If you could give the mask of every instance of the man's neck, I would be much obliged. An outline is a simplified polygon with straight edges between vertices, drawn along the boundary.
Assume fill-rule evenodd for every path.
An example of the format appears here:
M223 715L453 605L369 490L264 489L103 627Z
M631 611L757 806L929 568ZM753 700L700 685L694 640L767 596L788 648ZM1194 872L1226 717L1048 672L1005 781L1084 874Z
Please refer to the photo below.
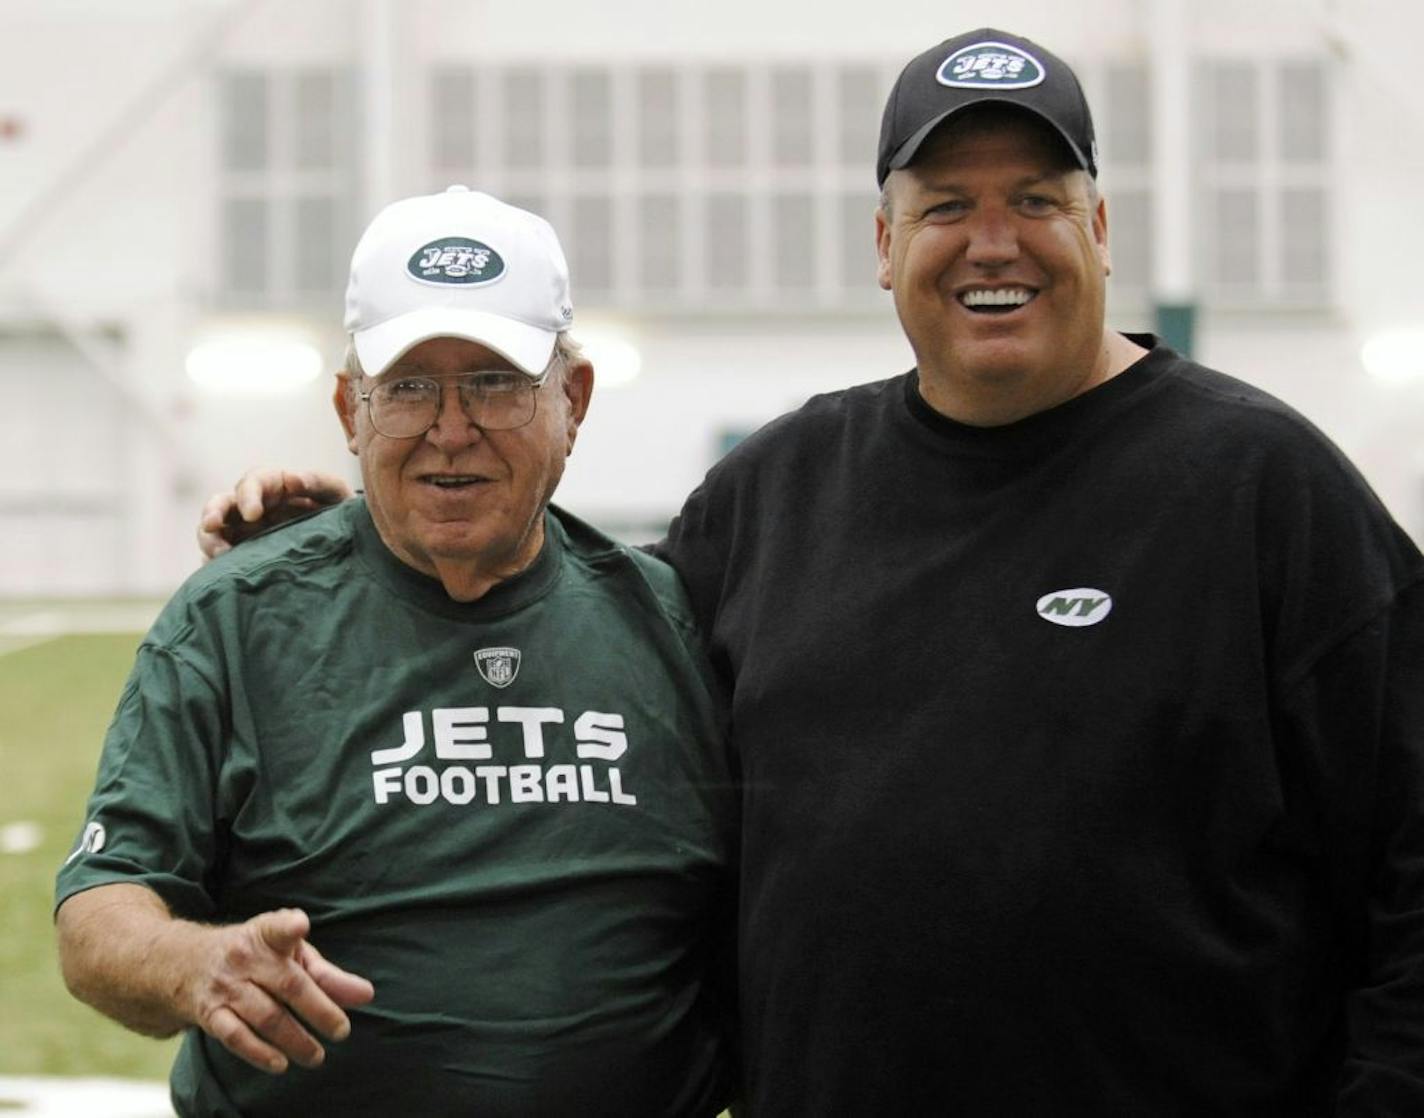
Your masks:
M1112 379L1140 360L1149 351L1122 335L1108 330L1095 360L1086 367L1078 378L1058 383L1045 392L1040 385L1026 382L999 385L964 385L951 376L938 376L922 362L920 367L919 392L928 405L942 415L969 426L988 427L1003 426L1055 407Z
M542 515L537 520L517 551L502 560L475 559L426 553L418 556L395 551L397 558L424 574L439 581L450 599L460 602L472 602L480 599L497 585L522 573L534 564L544 545L544 523Z

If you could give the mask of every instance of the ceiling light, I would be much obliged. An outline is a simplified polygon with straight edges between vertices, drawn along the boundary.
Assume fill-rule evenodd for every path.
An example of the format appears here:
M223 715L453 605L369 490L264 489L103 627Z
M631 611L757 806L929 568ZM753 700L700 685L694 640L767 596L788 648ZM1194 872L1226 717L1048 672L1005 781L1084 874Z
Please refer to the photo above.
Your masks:
M1367 340L1361 349L1361 360L1368 372L1380 381L1393 384L1402 384L1424 379L1424 328L1400 328L1380 332Z
M310 341L288 335L242 332L213 336L196 344L187 356L185 367L189 378L204 390L215 395L258 397L291 394L321 376L323 363L320 351Z
M642 357L637 347L623 335L606 328L595 327L589 330L580 330L577 336L582 345L583 353L594 367L596 384L599 388L626 385L638 377L642 367Z

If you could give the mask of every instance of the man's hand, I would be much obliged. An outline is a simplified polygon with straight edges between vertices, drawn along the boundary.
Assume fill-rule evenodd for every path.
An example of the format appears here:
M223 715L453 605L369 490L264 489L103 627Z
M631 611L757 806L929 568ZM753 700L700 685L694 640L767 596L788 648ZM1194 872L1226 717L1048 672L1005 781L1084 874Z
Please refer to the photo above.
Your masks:
M56 919L60 960L65 982L76 997L132 1029L153 1036L168 1036L187 1026L199 1026L237 1056L266 1072L280 1074L293 1062L305 1067L319 1066L326 1054L319 1037L339 1042L352 1028L344 1010L370 1002L375 992L369 981L329 963L307 940L311 925L306 913L292 908L262 913L235 925L205 925L175 918L156 894L140 884L112 883L75 894L61 904Z
M315 510L348 499L353 494L346 481L338 476L317 471L295 472L270 467L252 469L243 474L233 490L212 495L203 506L197 530L197 540L205 561L223 553L254 534Z
M286 1071L290 1061L309 1068L322 1064L326 1052L314 1033L333 1041L344 1040L352 1028L344 1009L368 1003L375 993L369 981L327 962L305 938L311 929L308 917L301 910L283 909L257 915L240 925L205 927L196 938L188 934L193 925L176 925L174 929L185 941L176 952L184 961L176 997L178 1012L256 1068L275 1074Z

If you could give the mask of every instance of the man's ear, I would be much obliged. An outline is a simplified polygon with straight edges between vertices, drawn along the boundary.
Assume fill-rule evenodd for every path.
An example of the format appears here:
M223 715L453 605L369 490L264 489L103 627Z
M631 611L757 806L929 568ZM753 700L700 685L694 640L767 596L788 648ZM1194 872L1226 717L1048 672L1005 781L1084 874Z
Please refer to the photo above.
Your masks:
M359 402L352 376L341 371L337 376L332 398L332 402L346 435L348 448L352 454L357 454L356 427L356 411Z
M579 357L569 362L564 372L563 389L568 407L566 441L566 455L572 451L579 428L588 410L594 383L594 367L586 358Z
M1105 275L1111 275L1112 268L1108 243L1108 229L1106 205L1106 199L1100 196L1092 218L1092 226L1094 238L1101 264Z
M890 253L891 243L891 217L883 204L875 210L875 227L877 262L877 282L881 288L888 291L892 289L892 270Z

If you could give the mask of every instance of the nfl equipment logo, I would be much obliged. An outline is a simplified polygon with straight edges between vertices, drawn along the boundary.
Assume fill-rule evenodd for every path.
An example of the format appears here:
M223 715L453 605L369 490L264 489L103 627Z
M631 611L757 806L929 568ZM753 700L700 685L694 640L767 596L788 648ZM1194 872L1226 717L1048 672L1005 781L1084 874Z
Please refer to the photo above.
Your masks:
M481 648L473 654L477 669L486 682L497 688L503 688L512 683L518 672L521 658L520 650L510 647Z

